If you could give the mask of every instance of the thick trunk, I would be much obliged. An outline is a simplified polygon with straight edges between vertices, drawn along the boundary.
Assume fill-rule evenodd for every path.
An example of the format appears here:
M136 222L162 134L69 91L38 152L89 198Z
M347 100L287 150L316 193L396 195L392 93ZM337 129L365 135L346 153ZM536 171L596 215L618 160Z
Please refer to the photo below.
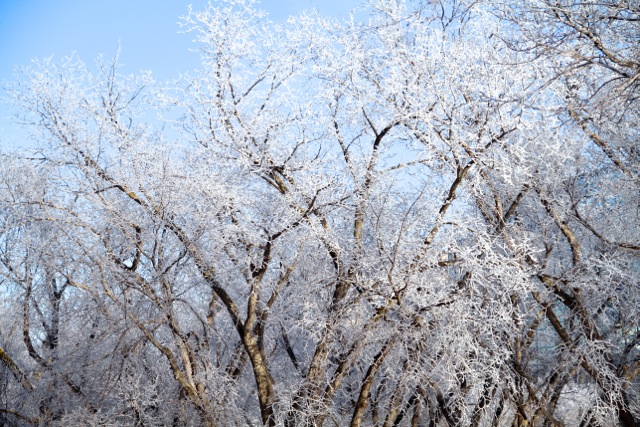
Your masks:
M392 348L395 341L395 339L389 340L375 357L366 374L361 387L359 397L351 421L351 427L359 427L362 423L365 411L368 406L371 388L372 387L379 369Z
M250 359L256 383L262 421L264 426L275 426L275 420L273 411L274 395L273 383L268 371L263 352L261 351L255 338L250 332L246 332L243 338L243 343Z

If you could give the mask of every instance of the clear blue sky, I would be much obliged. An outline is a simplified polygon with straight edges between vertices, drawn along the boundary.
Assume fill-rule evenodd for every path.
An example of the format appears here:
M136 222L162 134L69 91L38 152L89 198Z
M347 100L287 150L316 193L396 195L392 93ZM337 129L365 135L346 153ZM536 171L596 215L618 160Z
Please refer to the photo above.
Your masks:
M136 72L140 70L151 70L158 81L176 78L180 73L197 67L198 56L188 50L193 46L190 34L178 34L178 18L186 14L188 5L192 4L194 10L204 9L207 0L0 0L0 82L4 88L6 82L13 80L15 66L28 66L32 59L51 56L61 58L74 52L89 66L100 53L112 56L120 43L121 49L120 61L125 65L123 72ZM282 23L287 17L314 8L326 15L344 16L362 2L358 0L263 0L259 6L268 12L271 20ZM8 116L11 110L0 101L0 146L12 142L24 137L24 133L16 128ZM4 90L0 90L0 96L4 96Z

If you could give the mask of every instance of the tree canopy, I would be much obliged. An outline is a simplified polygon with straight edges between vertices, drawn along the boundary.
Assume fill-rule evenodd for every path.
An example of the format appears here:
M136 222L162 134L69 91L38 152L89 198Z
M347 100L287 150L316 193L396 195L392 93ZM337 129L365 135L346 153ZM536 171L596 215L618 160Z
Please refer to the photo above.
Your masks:
M123 75L117 57L87 66L77 57L37 62L10 86L11 101L21 109L19 120L32 129L36 149L0 152L0 376L0 424L19 425L504 426L637 426L640 421L640 152L639 145L640 7L637 1L500 0L369 0L367 21L303 15L276 26L252 0L224 0L183 17L184 28L193 35L201 60L201 68L168 84L155 83L151 73Z

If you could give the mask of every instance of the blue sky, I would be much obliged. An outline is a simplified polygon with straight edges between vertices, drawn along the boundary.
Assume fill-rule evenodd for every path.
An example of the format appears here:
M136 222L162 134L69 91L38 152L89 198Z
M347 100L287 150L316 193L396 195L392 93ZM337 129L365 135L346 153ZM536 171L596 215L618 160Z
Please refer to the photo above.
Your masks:
M175 0L0 0L0 81L3 87L14 78L14 69L18 66L28 66L32 59L52 56L61 58L74 52L89 66L100 53L111 56L115 53L119 43L121 48L120 62L124 64L123 72L136 72L140 70L151 70L157 80L162 81L177 77L180 73L197 67L198 56L188 50L193 47L190 34L178 34L179 29L177 23L180 16L185 15L189 4L196 10L202 9L208 4L206 0L179 1ZM283 22L290 15L314 8L326 15L343 16L360 4L360 0L263 0L259 6L268 12L272 21ZM24 138L24 133L16 127L8 116L12 111L0 101L0 146L15 142L21 145L16 139ZM2 89L0 96L5 96Z

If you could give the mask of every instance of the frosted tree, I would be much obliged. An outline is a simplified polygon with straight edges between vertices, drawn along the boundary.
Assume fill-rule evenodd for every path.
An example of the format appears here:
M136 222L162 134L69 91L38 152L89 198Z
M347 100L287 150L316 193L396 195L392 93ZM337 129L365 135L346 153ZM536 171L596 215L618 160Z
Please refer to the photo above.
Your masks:
M156 84L149 73L123 76L117 60L100 59L90 68L76 58L35 63L10 90L40 145L35 153L4 152L0 180L0 267L3 307L16 314L0 326L0 361L6 382L0 408L4 423L172 425L508 425L635 425L639 419L638 236L637 69L634 56L637 15L633 4L577 5L530 1L514 7L493 2L428 2L370 1L368 22L305 15L276 26L251 1L223 1L183 18L183 29L196 39L202 68L166 87Z

